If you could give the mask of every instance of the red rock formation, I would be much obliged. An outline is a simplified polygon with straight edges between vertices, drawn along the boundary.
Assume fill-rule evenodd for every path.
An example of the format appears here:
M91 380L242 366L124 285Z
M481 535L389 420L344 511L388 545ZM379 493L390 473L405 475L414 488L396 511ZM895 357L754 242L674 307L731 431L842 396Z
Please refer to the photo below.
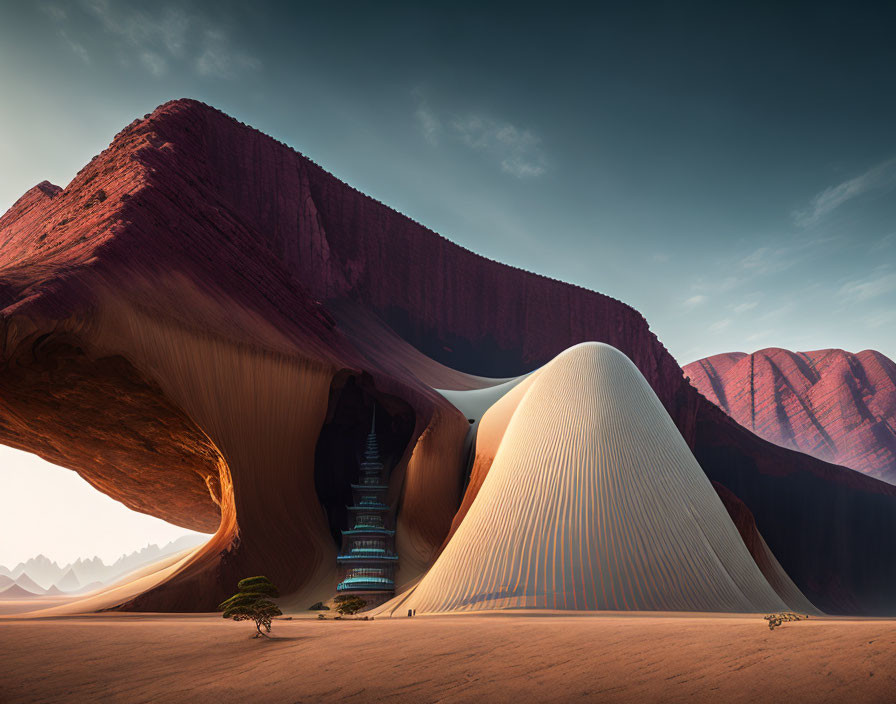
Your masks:
M878 352L867 350L855 355L836 349L796 353L770 347L748 355L741 353L719 354L687 365L684 371L702 394L742 425L768 441L896 484L896 364Z
M816 609L799 590L777 560L758 530L754 517L747 506L735 495L720 483L714 481L712 484L755 562L769 583L785 603L792 609L807 613L816 613Z
M404 482L424 482L433 472L452 487L435 500L425 492L402 497L403 512L420 519L403 527L403 538L424 561L439 548L460 498L461 466L443 466L425 450L444 435L454 438L467 421L435 392L403 368L401 356L365 355L355 346L265 239L270 230L226 202L216 188L212 148L201 135L215 136L195 120L218 119L247 150L258 140L295 161L296 154L195 102L172 103L126 129L63 190L43 184L28 192L0 221L0 333L3 367L0 379L0 439L74 469L99 489L131 507L191 528L217 531L216 537L171 579L130 602L135 609L208 609L244 574L268 571L286 593L318 588L322 597L331 594L336 549L315 491L315 443L337 397L330 390L352 377L362 382L368 415L375 400L387 414L410 414L410 440L393 475L398 495ZM276 160L268 165L273 179L279 175ZM445 376L439 365L431 364L434 374Z
M323 426L369 412L374 402L390 417L383 427L406 443L392 477L404 580L433 561L461 501L461 443L468 421L430 387L472 388L483 382L463 372L506 377L538 366L577 342L605 341L630 356L656 392L710 478L729 486L750 508L765 539L806 596L825 611L890 607L896 578L896 489L865 477L768 444L738 426L686 384L680 369L635 310L606 296L495 263L474 255L347 186L293 150L207 106L184 99L167 104L127 127L63 190L45 183L26 193L0 220L0 440L74 469L103 491L130 506L191 528L219 528L214 540L183 564L159 573L161 583L135 596L127 607L157 610L209 608L243 576L264 571L287 593L324 595L334 587L335 549L318 480L333 458L314 451ZM819 540L818 524L827 515L837 541Z

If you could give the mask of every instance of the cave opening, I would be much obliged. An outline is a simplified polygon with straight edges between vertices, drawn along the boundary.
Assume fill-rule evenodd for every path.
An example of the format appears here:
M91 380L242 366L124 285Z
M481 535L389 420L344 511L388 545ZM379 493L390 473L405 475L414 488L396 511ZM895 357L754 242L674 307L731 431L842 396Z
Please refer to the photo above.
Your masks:
M318 498L326 514L329 530L337 547L341 544L343 529L347 528L348 515L347 506L352 503L351 483L357 481L366 439L370 432L374 408L376 412L376 434L387 479L401 459L412 437L416 420L413 408L401 398L382 393L375 389L370 375L343 372L336 375L331 383L326 420L319 436L315 451L315 485Z
M217 449L191 419L123 356L89 356L77 340L63 333L40 336L21 342L0 378L0 535L16 536L0 547L0 593L14 581L27 609L54 605L49 601L79 599L161 560L166 560L205 544L221 523L219 470L224 461Z
M85 598L155 563L173 560L175 556L200 547L211 538L209 534L183 528L142 512L134 511L100 490L75 471L54 464L33 453L0 444L0 534L11 537L0 544L0 612L9 614L41 610Z

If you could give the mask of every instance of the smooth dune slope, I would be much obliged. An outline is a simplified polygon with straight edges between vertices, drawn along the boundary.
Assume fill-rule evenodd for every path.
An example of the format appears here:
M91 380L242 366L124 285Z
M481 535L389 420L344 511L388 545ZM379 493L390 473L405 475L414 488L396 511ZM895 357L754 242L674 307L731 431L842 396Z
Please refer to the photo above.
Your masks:
M717 495L653 390L632 362L622 352L602 343L583 343L564 352L534 375L510 420L489 471L469 511L436 563L399 607L423 613L508 608L707 611L748 612L788 608L757 567Z

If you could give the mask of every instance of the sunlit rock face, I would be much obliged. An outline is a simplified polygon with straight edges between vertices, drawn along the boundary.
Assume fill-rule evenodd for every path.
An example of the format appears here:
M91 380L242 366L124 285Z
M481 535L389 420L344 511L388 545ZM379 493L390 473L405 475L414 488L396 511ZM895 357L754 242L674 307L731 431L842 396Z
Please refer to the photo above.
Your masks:
M430 566L463 517L489 469L489 458L477 452L472 479L463 493L468 419L434 389L471 389L490 385L482 376L506 377L533 370L580 341L611 343L635 363L709 477L732 489L753 513L762 536L805 595L825 611L879 609L891 597L896 579L896 490L872 479L768 444L739 427L694 390L636 310L609 297L492 262L457 246L344 184L290 148L197 101L170 102L127 127L63 189L44 183L28 191L0 220L0 440L75 470L95 486L128 506L190 528L217 531L209 545L125 598L120 593L104 606L157 610L212 608L245 575L265 573L304 606L331 594L336 582L332 487L328 488L326 461L340 461L331 441L375 404L394 447L390 491L396 515L399 582L411 582Z
M867 350L854 354L836 349L797 353L770 347L748 355L744 353L719 354L687 365L685 371L702 394L742 425L770 442L808 454L820 459L848 467L896 485L896 363L878 352Z

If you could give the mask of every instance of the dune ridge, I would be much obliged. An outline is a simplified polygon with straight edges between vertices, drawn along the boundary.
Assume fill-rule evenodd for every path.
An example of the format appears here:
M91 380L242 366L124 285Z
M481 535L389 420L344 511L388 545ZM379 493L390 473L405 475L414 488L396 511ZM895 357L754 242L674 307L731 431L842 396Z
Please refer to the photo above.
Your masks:
M590 610L646 610L746 612L783 610L797 605L786 604L759 570L716 493L652 389L631 361L615 348L599 343L583 343L561 354L513 390L520 398L492 407L500 417L507 406L515 405L488 473L466 515L433 566L414 589L380 611L385 612L415 609L425 613L504 608Z

